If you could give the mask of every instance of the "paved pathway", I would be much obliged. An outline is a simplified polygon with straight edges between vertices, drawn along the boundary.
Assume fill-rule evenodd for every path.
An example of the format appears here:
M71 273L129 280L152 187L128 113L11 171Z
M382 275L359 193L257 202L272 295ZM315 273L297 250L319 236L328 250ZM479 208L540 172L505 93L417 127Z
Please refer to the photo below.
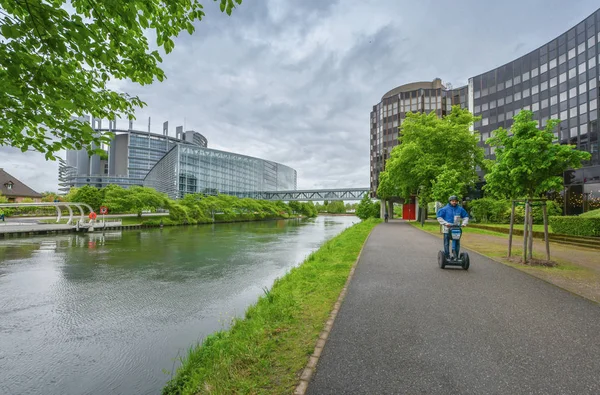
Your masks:
M400 221L390 221L375 228L364 249L353 279L308 388L308 394L600 394L600 306L519 271L471 252L471 268L467 272L459 268L442 270L437 265L437 252L441 246L441 240Z

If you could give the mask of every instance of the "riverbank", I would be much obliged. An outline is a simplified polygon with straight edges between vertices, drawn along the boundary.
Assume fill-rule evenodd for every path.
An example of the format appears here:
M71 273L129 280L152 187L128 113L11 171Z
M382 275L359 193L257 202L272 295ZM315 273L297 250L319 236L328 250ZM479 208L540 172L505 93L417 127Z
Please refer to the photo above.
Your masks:
M270 290L265 289L258 302L247 309L244 318L234 319L229 329L217 332L205 338L202 343L192 347L171 380L163 390L163 394L228 393L290 393L294 391L324 329L329 316L346 282L367 237L380 220L372 219L354 225L327 242L317 251L311 254L303 263L275 282Z
M209 222L201 222L191 223L175 221L167 217L159 217L140 221L139 217L113 217L114 222L108 222L104 228L102 222L98 222L93 231L101 232L105 230L133 230L147 228L154 228L168 226L177 226L206 225L245 222L272 221L305 218L301 215L295 215L267 217L261 216L252 217L247 216L217 218L213 221ZM20 223L11 226L11 222L0 223L0 239L4 238L25 237L36 235L49 235L65 233L87 232L90 231L87 227L79 227L75 225L66 225L66 218L62 224L57 224L53 221L43 221L39 223Z

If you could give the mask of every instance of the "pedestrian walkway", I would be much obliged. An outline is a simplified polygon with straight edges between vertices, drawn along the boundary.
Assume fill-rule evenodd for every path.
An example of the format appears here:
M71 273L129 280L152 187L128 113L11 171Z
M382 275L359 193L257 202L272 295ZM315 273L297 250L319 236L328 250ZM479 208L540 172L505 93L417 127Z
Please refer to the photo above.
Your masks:
M600 306L538 279L472 252L469 272L459 268L442 270L437 266L437 251L442 247L440 239L399 220L376 226L365 246L344 300L308 388L308 394L523 394L527 393L600 394L600 333L598 329Z

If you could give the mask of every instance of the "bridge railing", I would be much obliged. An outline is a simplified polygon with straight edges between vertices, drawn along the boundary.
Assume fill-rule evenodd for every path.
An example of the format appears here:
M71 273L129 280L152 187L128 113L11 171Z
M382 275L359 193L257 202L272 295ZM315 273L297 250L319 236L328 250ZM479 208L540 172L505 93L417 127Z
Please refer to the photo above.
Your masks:
M297 201L348 200L361 200L364 196L370 192L370 188L340 188L338 189L326 189L304 190L272 191L246 192L220 192L223 194L231 195L242 198L249 198L267 200Z
M80 223L85 223L85 212L84 208L88 210L90 213L93 211L92 207L85 203L71 202L36 202L32 203L0 203L0 207L7 208L34 207L56 207L57 217L56 223L59 223L61 221L62 213L62 208L66 208L69 212L69 218L67 222L67 226L68 225L72 224L74 216L73 207L77 208L80 214L79 219Z

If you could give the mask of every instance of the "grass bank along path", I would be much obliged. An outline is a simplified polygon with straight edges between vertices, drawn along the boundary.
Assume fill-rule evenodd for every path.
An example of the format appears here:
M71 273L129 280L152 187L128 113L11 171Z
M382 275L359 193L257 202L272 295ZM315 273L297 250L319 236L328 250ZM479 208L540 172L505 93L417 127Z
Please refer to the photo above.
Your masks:
M600 306L538 279L470 251L471 267L467 272L460 268L440 269L437 263L437 251L442 248L442 240L401 221L391 221L376 227L366 243L344 300L308 388L309 394L600 394L600 333L598 329Z
M174 377L163 390L163 394L198 394L262 393L283 394L293 392L322 331L364 243L372 229L381 220L367 220L348 228L310 255L303 264L293 269L283 278L276 280L272 288L252 306L248 309L243 319L235 320L230 328L207 337L202 344L191 348Z
M562 288L598 303L600 303L600 254L598 250L550 242L551 259L559 264L555 267L531 266L509 261L506 257L508 248L508 235L478 228L465 227L461 242L461 246L472 249L507 265L542 279ZM540 259L545 259L545 244L543 240L534 239L533 247L534 257ZM416 227L441 238L439 231L439 223L426 223L423 229L418 223L410 223ZM523 236L514 236L512 254L517 258L522 255Z

